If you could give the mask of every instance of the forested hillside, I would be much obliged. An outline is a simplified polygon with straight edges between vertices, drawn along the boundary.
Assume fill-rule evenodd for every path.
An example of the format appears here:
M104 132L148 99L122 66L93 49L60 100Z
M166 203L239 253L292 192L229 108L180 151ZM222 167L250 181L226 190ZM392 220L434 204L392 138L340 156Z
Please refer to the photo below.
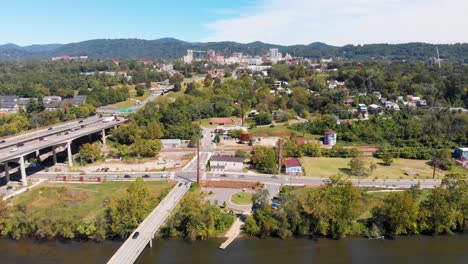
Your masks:
M388 44L348 45L341 47L337 47L317 42L306 45L283 46L259 42L254 42L245 44L233 42L222 42L194 43L186 42L171 38L164 38L155 40L129 39L98 39L62 45L55 44L43 45L34 45L23 47L12 44L0 45L0 60L18 60L49 59L54 56L66 55L75 56L88 56L92 58L106 59L113 58L152 58L169 59L180 58L185 54L187 49L206 51L211 48L221 55L229 56L234 52L240 52L250 55L265 55L270 48L278 48L283 54L289 53L293 56L298 56L310 58L339 57L350 59L380 59L403 60L426 60L437 55L435 45L424 43ZM438 45L441 58L452 61L463 62L468 62L468 44L451 44Z

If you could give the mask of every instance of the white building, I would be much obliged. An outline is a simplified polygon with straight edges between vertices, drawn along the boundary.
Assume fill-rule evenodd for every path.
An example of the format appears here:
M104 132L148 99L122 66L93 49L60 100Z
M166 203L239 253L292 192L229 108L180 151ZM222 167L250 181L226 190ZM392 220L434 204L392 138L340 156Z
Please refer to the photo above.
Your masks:
M232 157L216 156L212 156L210 160L210 165L211 171L216 172L232 171L233 172L242 172L243 170L243 158L239 157Z

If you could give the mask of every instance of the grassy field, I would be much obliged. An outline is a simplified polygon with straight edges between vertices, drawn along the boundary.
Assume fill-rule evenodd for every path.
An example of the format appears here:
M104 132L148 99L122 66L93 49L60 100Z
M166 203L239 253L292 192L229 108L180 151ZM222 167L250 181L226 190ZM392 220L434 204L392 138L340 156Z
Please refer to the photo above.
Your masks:
M377 164L377 168L371 175L363 178L394 179L421 179L432 178L432 166L427 165L427 161L421 160L395 159L391 166L385 166L378 164L382 161L375 158L369 157L368 160ZM301 163L305 171L305 176L324 177L328 177L333 176L339 173L349 175L349 165L350 158L303 157L301 159ZM444 171L436 170L436 178L441 178L446 174L452 172L456 172L460 169L456 167L451 171ZM409 176L404 173L406 172L416 173L418 174ZM354 178L358 176L350 176Z
M120 109L121 108L129 108L135 105L136 105L136 101L131 99L128 99L128 100L117 103L112 106L114 106Z
M105 200L115 195L123 194L130 182L106 182L101 184L44 184L12 199L13 204L24 204L33 209L40 210L64 201L69 205L76 207L76 214L84 217L99 214L103 209L103 204ZM168 190L175 184L171 182L155 181L147 182L153 197L159 196L163 191Z
M240 193L233 194L231 197L231 201L233 204L242 205L248 205L252 204L252 198L253 194L248 192L238 192Z

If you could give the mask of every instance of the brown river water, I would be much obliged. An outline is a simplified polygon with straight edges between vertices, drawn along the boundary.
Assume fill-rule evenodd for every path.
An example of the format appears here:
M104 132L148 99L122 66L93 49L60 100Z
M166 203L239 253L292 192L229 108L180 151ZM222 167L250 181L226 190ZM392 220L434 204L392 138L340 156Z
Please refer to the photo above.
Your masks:
M315 240L303 239L292 239L288 240L244 238L238 239L225 250L217 249L223 240L215 240L188 242L178 239L156 239L153 243L153 248L146 248L136 263L202 263L245 264L250 263L261 264L325 263L441 263L446 264L453 263L468 264L468 234L450 236L422 236L400 237L394 240L371 240L356 238L347 238L339 241L324 239ZM6 239L0 239L0 263L63 263L72 264L105 263L123 242L115 242L107 241L102 243L67 241L69 242L51 241L39 242L34 240L24 239L17 241Z

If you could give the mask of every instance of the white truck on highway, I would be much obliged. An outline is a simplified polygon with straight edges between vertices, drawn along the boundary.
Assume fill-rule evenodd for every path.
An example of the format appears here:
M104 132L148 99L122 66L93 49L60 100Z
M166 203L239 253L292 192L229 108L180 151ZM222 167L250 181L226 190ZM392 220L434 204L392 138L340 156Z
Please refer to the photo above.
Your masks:
M105 123L107 122L111 122L117 119L113 116L110 117L107 117L103 118L103 122Z

